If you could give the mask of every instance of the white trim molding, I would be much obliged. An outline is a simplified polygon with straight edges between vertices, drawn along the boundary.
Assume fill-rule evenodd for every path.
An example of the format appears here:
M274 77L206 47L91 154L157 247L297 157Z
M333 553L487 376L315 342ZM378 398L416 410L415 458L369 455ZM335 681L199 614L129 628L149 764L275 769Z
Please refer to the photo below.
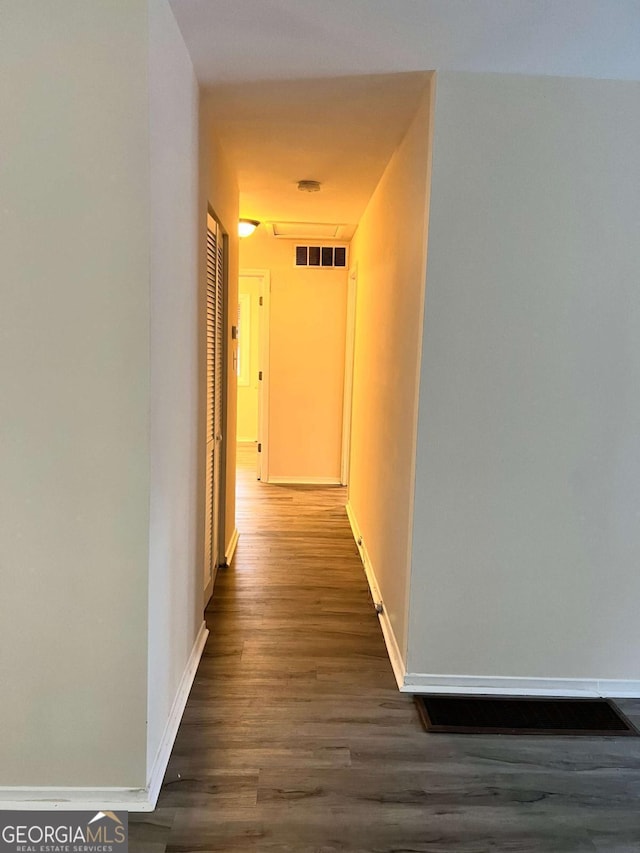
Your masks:
M134 812L152 811L155 807L149 801L147 788L133 789L113 787L83 788L62 787L58 788L48 787L39 788L31 787L0 787L0 811L8 810L27 811L52 810L59 811L115 811L124 810Z
M353 384L355 345L356 308L357 288L357 262L349 271L347 283L347 307L344 380L341 460L341 483L346 486L349 482L351 446L351 431L353 400Z
M212 575L204 591L203 596L203 602L202 611L206 610L212 596L213 592L214 581L216 570Z
M149 807L140 809L140 811L152 811L155 807L174 743L188 698L209 633L203 620L193 646L177 691L148 779L147 788Z
M406 666L390 620L386 611L373 566L366 548L352 505L349 501L346 506L346 510L354 539L359 551L374 604L382 604L382 611L378 613L379 620L385 642L386 648L399 689L403 691L406 674Z
M297 476L270 476L268 482L274 485L318 485L337 486L341 485L341 481L339 477L319 477Z
M229 566L231 565L235 552L239 538L239 531L235 527L231 536L225 552L226 565Z
M401 688L402 692L418 694L440 693L448 694L491 695L511 695L606 698L633 698L640 697L640 681L601 679L543 678L455 675L437 675L421 673L407 673Z
M245 277L258 279L260 291L260 305L257 318L258 325L259 353L257 369L262 372L262 380L258 382L258 441L261 445L261 450L257 460L258 479L265 483L270 482L269 473L269 390L270 370L269 359L270 347L269 343L270 329L270 298L271 286L270 269L239 269L239 278Z
M197 636L179 686L145 788L98 787L94 788L52 787L0 787L0 810L49 810L72 811L76 810L99 811L109 810L113 811L124 810L132 812L149 812L154 810L179 726L209 632L203 622Z

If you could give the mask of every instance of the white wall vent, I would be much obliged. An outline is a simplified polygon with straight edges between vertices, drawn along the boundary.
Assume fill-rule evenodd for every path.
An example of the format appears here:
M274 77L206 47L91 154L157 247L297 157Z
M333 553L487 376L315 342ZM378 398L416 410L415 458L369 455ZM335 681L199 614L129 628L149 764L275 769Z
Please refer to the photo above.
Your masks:
M347 246L342 246L297 245L295 245L294 264L296 267L319 268L346 268L347 264Z

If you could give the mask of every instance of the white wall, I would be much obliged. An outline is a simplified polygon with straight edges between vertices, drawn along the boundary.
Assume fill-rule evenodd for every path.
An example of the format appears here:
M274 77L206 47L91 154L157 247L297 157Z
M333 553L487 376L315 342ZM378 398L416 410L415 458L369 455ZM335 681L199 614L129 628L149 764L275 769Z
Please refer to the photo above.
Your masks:
M262 226L251 236L240 242L240 262L243 269L266 269L270 271L269 386L269 480L340 482L345 346L347 273L345 268L327 269L295 268L294 263L295 242L268 236Z
M639 679L640 523L640 291L638 287L640 202L640 84L491 75L438 75L424 343L421 382L408 667L418 673L564 678Z
M365 211L352 242L351 267L357 266L357 294L349 505L385 605L384 625L393 659L392 646L397 646L396 672L399 678L403 675L406 650L411 528L417 416L417 398L421 345L425 281L431 115L431 84L425 77L425 94L407 133L391 159Z
M71 0L54 10L43 0L3 5L0 38L0 232L2 316L6 319L0 338L0 690L0 808L44 798L61 806L149 808L148 782L159 784L202 641L203 464L204 262L207 201L213 203L231 233L237 222L237 185L200 119L199 92L189 58L167 0L120 0L100 5ZM231 441L228 526L233 530L235 442ZM230 290L237 275L237 239L230 238ZM235 410L230 406L231 430L235 431Z
M0 786L144 786L146 766L147 596L149 509L149 191L147 60L147 8L145 0L118 0L97 4L71 0L52 6L45 0L3 3L0 31L0 316L0 692Z
M148 773L152 768L170 712L202 622L201 574L197 554L197 516L204 498L198 491L198 242L200 218L198 204L198 87L186 48L166 0L149 0L151 189L151 494L150 502L148 716Z

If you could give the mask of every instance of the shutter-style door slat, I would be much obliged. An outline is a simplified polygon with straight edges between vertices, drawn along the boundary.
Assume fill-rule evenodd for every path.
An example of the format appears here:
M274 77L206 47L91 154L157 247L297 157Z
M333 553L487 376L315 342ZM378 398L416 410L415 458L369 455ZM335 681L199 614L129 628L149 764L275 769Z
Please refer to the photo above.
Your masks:
M204 580L206 588L215 574L219 552L219 523L221 499L221 463L223 418L224 338L224 250L222 236L217 223L211 224L207 231L206 272L206 480L205 563Z
M222 435L223 429L223 364L224 328L223 297L224 267L223 244L219 231L216 247L216 279L214 325L214 410L213 414L214 448L214 459L213 478L215 486L213 500L213 535L214 559L217 563L220 539L220 503L223 498L221 494L222 472L222 462L221 455L223 447Z

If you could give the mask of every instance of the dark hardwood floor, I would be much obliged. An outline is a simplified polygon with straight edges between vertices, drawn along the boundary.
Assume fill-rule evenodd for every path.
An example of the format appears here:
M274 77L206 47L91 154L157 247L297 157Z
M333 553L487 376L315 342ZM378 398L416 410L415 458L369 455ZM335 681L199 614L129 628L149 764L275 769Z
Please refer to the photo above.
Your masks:
M482 853L486 851L640 853L640 738L513 737L424 734L411 698L397 690L345 512L344 489L262 485L255 480L252 449L240 448L237 525L241 535L232 568L220 572L206 617L211 632L178 735L155 813L131 816L131 853L184 853L213 851L283 853L435 853ZM636 723L640 722L640 700L619 703Z

